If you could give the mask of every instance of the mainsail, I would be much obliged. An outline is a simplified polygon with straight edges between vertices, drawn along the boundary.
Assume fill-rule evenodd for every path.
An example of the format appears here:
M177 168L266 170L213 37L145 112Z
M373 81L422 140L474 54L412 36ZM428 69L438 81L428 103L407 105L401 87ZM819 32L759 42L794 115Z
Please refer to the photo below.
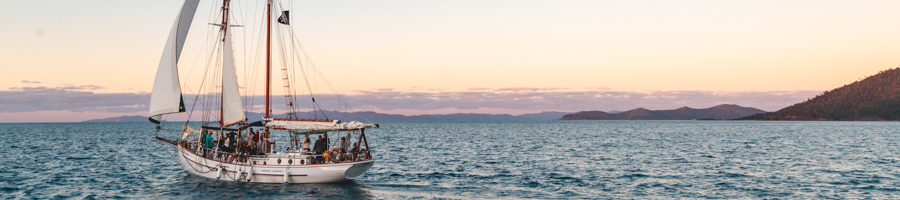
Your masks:
M177 65L186 37L191 25L199 0L186 0L171 30L163 51L158 68L151 96L149 108L149 120L158 124L162 115L171 113L184 112L185 110L181 92L178 74Z
M233 55L232 45L233 46L230 21L229 23L226 19L226 24L224 24L223 29L225 31L225 35L223 49L222 88L222 127L243 121L245 118L240 95Z

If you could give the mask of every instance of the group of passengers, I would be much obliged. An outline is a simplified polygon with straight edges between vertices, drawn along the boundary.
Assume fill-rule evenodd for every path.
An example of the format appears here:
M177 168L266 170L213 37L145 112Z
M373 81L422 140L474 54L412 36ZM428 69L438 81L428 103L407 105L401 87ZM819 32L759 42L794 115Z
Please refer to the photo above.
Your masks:
M227 162L247 162L250 155L263 155L268 151L270 142L266 140L266 132L262 130L255 131L251 128L246 136L232 132L216 134L216 130L203 129L200 133L198 145L197 153L206 158ZM360 144L356 142L350 143L350 133L348 132L346 137L342 137L339 148L334 148L329 151L329 141L320 134L317 140L313 143L307 134L302 144L302 149L304 153L313 154L313 158L308 162L311 164L320 164L328 162L336 162L355 161L362 155L364 159L371 158L365 148L360 149Z
M228 162L238 161L239 162L246 162L249 155L263 155L266 151L267 142L260 139L265 137L260 135L265 133L261 130L255 133L253 129L249 129L249 134L245 135L240 135L232 131L225 134L218 134L218 138L214 139L215 130L209 130L205 129L200 132L199 144L203 147L204 151L201 152L205 158L220 160Z
M339 148L335 148L330 151L328 149L329 145L327 140L320 134L314 144L310 140L308 133L305 137L302 144L303 151L308 152L313 152L315 155L311 162L313 164L321 164L329 161L333 162L352 161L356 161L358 153L366 151L363 148L361 152L357 142L350 143L350 133L348 132L346 137L341 137L341 143ZM309 147L312 143L312 148Z

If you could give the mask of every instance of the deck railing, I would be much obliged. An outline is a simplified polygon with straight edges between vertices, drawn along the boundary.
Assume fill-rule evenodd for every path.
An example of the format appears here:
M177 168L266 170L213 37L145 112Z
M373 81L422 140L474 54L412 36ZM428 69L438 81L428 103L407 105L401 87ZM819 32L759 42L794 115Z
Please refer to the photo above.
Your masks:
M204 158L226 163L249 165L252 158L266 158L268 155L250 155L246 152L242 152L236 153L223 151L216 148L206 148L196 143L184 143L183 146L198 155ZM340 151L331 151L321 154L303 154L309 156L309 160L317 159L321 157L325 162L321 164L330 163L350 162L357 161L362 161L371 159L371 153L368 149L364 151L336 153Z

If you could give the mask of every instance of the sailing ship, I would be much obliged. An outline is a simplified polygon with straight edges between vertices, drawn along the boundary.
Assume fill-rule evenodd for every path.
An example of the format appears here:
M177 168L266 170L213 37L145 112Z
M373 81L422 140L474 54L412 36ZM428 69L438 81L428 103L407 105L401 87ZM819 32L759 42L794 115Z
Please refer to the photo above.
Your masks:
M275 24L273 10L284 8L283 3L266 0L264 14L265 43L265 114L257 121L247 119L244 112L253 105L243 103L235 63L233 37L234 28L242 27L233 23L230 0L212 4L221 12L213 13L215 22L210 24L216 36L212 42L209 59L212 70L205 70L199 89L182 85L179 76L178 64L200 0L185 0L168 36L157 71L149 106L149 120L156 124L157 134L154 138L175 146L177 157L185 171L198 176L219 180L261 183L326 183L348 181L363 175L375 162L369 148L365 133L366 128L377 128L378 124L367 124L356 121L346 122L325 117L324 112L315 99L312 89L308 92L313 114L321 110L323 118L302 119L297 115L296 90L291 87L291 68L303 63L292 61L304 56L281 56L282 81L285 92L286 117L276 118L271 112L271 90L273 34L285 39L284 34L293 34L289 21L288 11L282 11ZM188 114L188 119L179 130L163 129L164 117L175 113ZM321 136L325 140L315 143L321 150L317 152L299 144L300 137ZM289 145L277 144L269 135L286 134L290 137ZM169 139L158 136L163 131L180 132L181 138ZM191 108L186 110L183 89L192 90L189 102L193 100ZM295 39L283 43L280 49L299 47ZM202 122L189 123L193 113L202 113ZM336 140L328 135L345 135L338 145L332 145ZM243 96L253 96L245 91ZM280 30L272 31L273 25ZM305 51L289 50L294 53ZM304 74L322 74L312 72Z

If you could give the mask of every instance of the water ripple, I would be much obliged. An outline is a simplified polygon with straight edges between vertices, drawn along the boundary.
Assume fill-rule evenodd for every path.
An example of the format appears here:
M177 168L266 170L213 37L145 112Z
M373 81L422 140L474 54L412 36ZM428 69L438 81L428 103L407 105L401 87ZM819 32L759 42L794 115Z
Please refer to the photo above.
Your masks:
M215 181L186 174L177 162L173 148L152 139L153 127L147 123L89 123L0 124L4 148L0 148L0 198L44 199L53 198L102 199L162 198L167 199L287 199L302 198L357 199L437 198L441 199L552 198L634 198L659 199L682 198L721 199L759 198L764 199L840 199L855 198L900 199L900 143L895 122L736 122L702 121L592 121L588 122L559 122L445 123L419 122L382 123L382 128L367 131L369 144L375 152L377 162L369 172L354 182L334 184L253 184Z

